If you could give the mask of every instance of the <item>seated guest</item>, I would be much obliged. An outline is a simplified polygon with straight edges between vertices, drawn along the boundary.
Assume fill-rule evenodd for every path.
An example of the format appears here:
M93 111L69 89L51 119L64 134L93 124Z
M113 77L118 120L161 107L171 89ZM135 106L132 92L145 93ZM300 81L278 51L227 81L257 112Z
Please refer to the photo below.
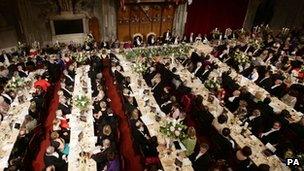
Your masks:
M285 93L286 89L286 85L284 84L282 80L277 79L275 82L276 83L272 86L270 88L269 92L273 95L279 98L283 97L283 96Z
M0 96L0 113L2 116L6 116L10 106L8 106L10 105L6 103L3 96Z
M61 90L63 94L66 98L72 98L72 92L67 88L65 83L63 81L61 84Z
M256 68L254 68L252 72L249 76L249 80L253 81L253 82L257 81L259 77L259 73L258 73Z
M118 155L116 155L114 151L110 151L107 155L107 157L108 163L106 168L108 168L105 170L110 171L120 171L120 157L119 159Z
M59 100L59 104L58 109L60 109L62 111L63 115L71 114L71 106L67 104L67 100L64 98L66 97L60 96Z
M178 120L176 119L181 119L182 117L182 112L181 112L178 104L174 104L171 109L171 111L170 115L172 118Z
M25 71L23 69L22 65L18 65L18 67L17 68L19 77L27 77L28 75L29 74Z
M51 133L51 144L56 150L57 151L65 155L68 155L69 153L69 145L65 143L65 141L59 136L58 132L55 131Z
M252 153L252 151L250 147L246 146L241 149L237 151L235 156L236 160L235 160L237 165L236 166L236 171L241 171L248 170L250 163L250 159L249 157Z
M261 112L257 109L255 109L252 113L251 115L247 116L245 120L243 121L248 123L249 128L251 128L251 132L255 135L258 135L261 131L263 128L265 123L265 119L261 116Z
M191 160L194 171L199 171L208 170L210 168L211 164L211 159L210 155L208 151L209 149L209 145L205 143L202 143L200 146L199 150L194 152L189 158Z
M64 78L65 82L64 80L65 85L70 86L70 85L74 85L74 75L72 74L74 74L70 69L69 71L65 70L63 72Z
M30 133L33 129L34 130L37 125L37 120L32 117L33 116L27 115L26 114L24 122L22 127L24 127L26 131L26 133Z
M35 88L40 87L41 87L44 92L46 93L49 87L50 87L50 83L42 76L38 76L38 78L36 82L34 82L34 86Z
M257 82L257 84L266 90L269 90L271 87L273 83L272 79L271 77L272 73L273 72L269 71L267 72L266 72L264 77Z
M222 135L218 134L212 135L212 140L216 145L215 153L214 156L218 159L224 159L228 158L233 155L234 151L235 147L236 149L236 144L232 139L230 136L230 129L228 128L223 128L222 133Z
M275 145L278 143L281 136L281 130L280 132L281 127L281 123L277 121L276 120L273 124L273 127L269 130L268 130L265 132L260 134L260 137L263 143L265 144L270 143L270 144Z
M188 136L188 138L183 140L182 142L186 149L186 156L190 156L194 151L196 143L197 145L197 140L195 128L193 127L189 127L187 132Z
M236 111L238 109L240 101L240 96L241 92L237 90L233 92L233 96L228 98L227 102L226 103L227 108L232 112Z
M296 123L291 124L291 127L294 132L302 139L304 138L304 117L302 117L300 121Z
M138 47L142 46L142 41L140 36L136 36L134 39L133 45L136 47Z
M107 165L108 159L107 157L109 153L115 152L115 148L114 147L109 139L104 139L102 143L102 145L100 150L101 151L95 154L91 154L91 158L96 161L98 169L99 170L103 170L106 165Z
M46 153L44 157L44 162L46 167L53 166L55 167L55 170L64 171L66 171L68 166L66 160L62 158L60 154L56 152L54 147L50 146L49 146L46 151Z
M149 153L149 146L148 146L150 138L151 138L149 134L147 129L141 121L137 121L135 126L137 126L132 130L133 138L134 136L134 141L140 152L145 156Z
M257 171L270 171L270 166L266 164L260 164L257 169Z

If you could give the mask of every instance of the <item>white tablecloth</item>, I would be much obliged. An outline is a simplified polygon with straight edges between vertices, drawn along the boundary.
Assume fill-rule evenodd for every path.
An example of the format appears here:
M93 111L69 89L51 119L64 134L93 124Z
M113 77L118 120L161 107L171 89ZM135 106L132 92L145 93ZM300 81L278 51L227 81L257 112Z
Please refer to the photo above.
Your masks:
M133 92L135 98L138 104L138 107L142 114L142 120L148 128L149 132L151 136L157 136L160 145L159 145L158 149L159 153L159 157L163 167L167 171L172 171L177 169L174 163L177 157L177 153L182 152L173 148L170 154L166 153L169 151L164 147L165 141L163 135L159 133L160 124L155 119L156 113L151 111L151 107L155 107L157 112L160 116L165 117L165 115L160 109L154 98L150 87L147 86L142 76L138 74L133 72L131 67L133 64L125 59L122 55L116 53L116 55L125 71L123 74L131 78L131 82L130 86ZM187 157L180 157L183 162L182 171L191 171L193 170L191 162ZM143 98L143 91L147 89L150 93ZM149 99L148 106L143 99ZM141 80L142 84L140 87L138 84L138 80Z
M80 111L77 107L73 105L71 113L70 118L69 124L71 128L70 131L70 147L68 159L68 170L73 171L96 171L97 167L96 162L92 159L80 157L80 153L85 152L93 152L95 149L95 143L97 142L97 138L94 135L94 126L93 122L94 122L93 114L91 105L91 109L86 112L85 115L87 119L87 123L80 120ZM86 65L76 69L75 81L73 95L73 100L79 95L83 95L87 96L91 100L92 98L91 81L88 76L88 72L90 67ZM87 82L87 93L84 92L82 88L81 81ZM83 139L79 140L79 135L82 131L83 135Z
M19 134L19 129L13 128L16 123L22 125L26 115L28 114L28 110L30 105L30 101L32 97L32 93L35 91L34 84L35 79L35 75L43 73L46 70L40 69L36 71L31 73L30 73L27 79L31 80L31 86L29 87L25 87L21 90L16 91L19 92L15 99L13 101L8 112L8 114L1 123L0 128L0 133L1 131L0 138L0 170L2 170L6 167L8 166L8 160L14 145L16 141ZM18 97L19 96L24 96L24 102L20 103L19 104Z

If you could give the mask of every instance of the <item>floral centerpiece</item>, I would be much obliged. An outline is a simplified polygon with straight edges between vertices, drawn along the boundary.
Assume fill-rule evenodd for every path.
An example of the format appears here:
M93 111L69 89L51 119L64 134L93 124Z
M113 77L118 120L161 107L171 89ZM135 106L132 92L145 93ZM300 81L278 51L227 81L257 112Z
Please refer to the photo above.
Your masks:
M208 90L218 90L216 89L220 88L220 84L218 80L215 78L214 79L210 79L205 82L204 85Z
M74 104L76 107L82 111L84 111L88 109L90 104L90 99L86 96L82 95L78 95L74 100Z
M139 74L144 74L147 70L148 68L145 64L137 62L137 64L136 62L133 66L133 71Z
M85 62L87 58L87 56L81 52L76 52L75 54L74 52L72 56L73 58L78 64L82 64L85 63Z
M12 77L12 78L7 84L5 88L6 90L10 90L15 92L19 89L25 88L24 87L27 83L27 81L25 79L18 76L19 77Z
M171 120L167 120L161 123L160 130L161 133L168 138L177 139L183 140L183 139L187 138L186 130L187 126L184 125L178 121L177 121L173 119Z
M252 40L252 38L249 42L250 47L251 46L255 49L259 49L264 47L264 44L258 40Z
M233 56L232 56L234 61L238 63L238 64L245 65L250 62L250 60L249 56L247 56L244 52L238 51L240 52L235 52Z

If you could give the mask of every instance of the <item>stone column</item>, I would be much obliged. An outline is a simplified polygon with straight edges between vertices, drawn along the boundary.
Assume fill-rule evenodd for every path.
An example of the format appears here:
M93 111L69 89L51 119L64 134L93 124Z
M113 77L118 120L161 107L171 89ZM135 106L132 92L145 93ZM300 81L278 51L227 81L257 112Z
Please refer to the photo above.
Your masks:
M181 39L184 33L185 25L187 18L187 3L183 3L185 4L180 4L177 8L175 12L175 14L173 24L174 34L179 35Z
M261 2L261 0L249 0L246 14L243 25L243 27L247 29L251 29L253 26L254 19L259 5Z
M110 0L101 0L100 9L96 9L95 11L96 11L95 13L97 17L99 20L100 27L100 31L102 36L102 40L108 41L109 40L117 38L117 6L116 1ZM98 13L97 15L96 12Z

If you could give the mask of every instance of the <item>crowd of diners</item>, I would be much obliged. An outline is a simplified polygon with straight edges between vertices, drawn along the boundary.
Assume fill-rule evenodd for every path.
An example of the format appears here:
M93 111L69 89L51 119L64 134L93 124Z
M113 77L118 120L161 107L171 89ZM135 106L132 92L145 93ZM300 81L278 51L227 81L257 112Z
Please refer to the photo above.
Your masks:
M60 59L53 55L47 55L43 52L38 56L31 54L29 50L25 47L21 47L17 50L7 54L4 50L0 56L1 66L1 92L0 101L1 121L7 118L9 109L17 97L17 94L23 91L33 91L31 90L24 90L25 87L14 89L7 89L6 85L9 80L19 77L23 78L27 78L32 71L37 74L33 76L34 80L33 85L34 92L30 94L30 104L24 119L23 123L15 123L15 121L9 121L12 125L12 129L19 129L19 134L9 157L7 170L31 169L30 168L31 161L34 160L36 154L39 150L40 143L44 138L45 127L44 125L47 117L49 105L52 99L56 83L60 74ZM23 97L16 99L21 103L25 102L26 98L24 95ZM40 72L35 72L37 69L45 69Z
M218 58L269 92L269 96L275 96L298 111L304 112L303 102L304 96L301 92L303 88L303 62L304 46L303 29L273 31L266 26L259 26L249 30L240 29L233 31L227 28L223 34L217 29L213 30L211 34L205 35L191 33L189 36L174 36L169 30L159 38L147 38L147 44L135 37L133 42L120 42L116 40L112 42L86 42L82 45L72 43L67 45L59 43L41 48L37 43L32 46L19 44L18 49L13 49L9 52L3 51L0 56L0 79L1 89L0 106L1 120L5 118L11 102L16 97L16 92L8 91L4 88L8 80L13 77L27 77L29 73L40 68L46 69L45 74L36 76L37 82L29 110L24 122L20 127L20 133L9 161L9 169L13 170L24 166L24 162L32 160L43 137L44 123L47 116L47 110L53 95L54 87L61 77L60 103L57 111L51 138L52 145L47 148L45 159L49 154L56 153L62 155L61 159L65 162L62 167L67 167L65 160L68 156L69 128L68 114L70 114L71 106L68 102L72 96L75 67L72 61L72 53L85 53L89 58L87 62L92 68L89 74L92 81L94 103L95 133L98 137L97 145L101 145L101 154L91 154L100 168L109 167L109 162L114 163L118 160L117 147L119 140L118 121L109 106L106 94L106 89L101 72L103 62L98 61L102 49L119 48L126 48L167 44L189 43L200 42L212 45L214 49L211 55ZM229 136L230 131L227 127L219 133L211 125L213 118L209 112L207 106L202 106L202 97L193 95L190 88L183 84L178 75L174 75L174 69L168 70L169 64L153 63L144 77L148 85L152 88L157 102L163 111L174 119L181 119L187 124L192 116L200 125L187 128L190 139L185 142L187 154L193 163L194 168L234 169L239 170L258 169L267 171L267 165L255 166L249 159L251 152L250 146L239 149ZM213 92L231 112L240 117L243 122L248 122L253 134L259 137L265 143L270 143L277 148L276 154L283 159L292 156L303 153L303 138L304 126L303 117L299 122L293 123L288 122L289 113L285 110L276 113L269 105L270 98L260 101L256 101L255 97L247 91L245 87L239 87L234 79L229 77L229 73L223 73L220 87ZM129 78L119 73L123 72L118 60L111 56L111 69L121 92L126 114L128 115L134 141L139 153L145 156L144 162L147 168L160 168L157 156L157 139L149 135L146 127L140 119L140 112L136 108L136 102L132 95L132 91L129 86ZM192 73L203 81L207 80L210 72L217 68L216 64L210 62L210 55L193 53L189 60L181 61ZM242 52L249 57L249 62L240 64L234 61L234 54ZM209 136L211 142L198 142L197 134ZM55 164L51 162L46 164L52 169ZM225 116L216 119L225 121Z
M144 167L144 169L148 171L152 171L157 170L162 168L158 156L158 150L157 152L158 141L156 136L152 136L150 135L147 127L141 119L140 117L142 116L141 112L138 108L137 102L133 94L133 92L130 86L131 82L130 81L130 77L124 76L123 70L118 59L115 55L111 53L111 72L115 79L115 83L117 86L117 90L120 94L125 114L128 121L132 136L133 145L135 152L141 156L141 163ZM150 110L155 110L154 108Z
M254 165L249 158L252 153L251 149L248 145L240 149L230 136L230 128L224 128L220 133L211 125L214 119L222 120L222 118L214 118L212 114L209 112L208 107L203 105L203 96L193 94L191 88L184 85L179 75L176 75L176 68L170 66L170 59L162 59L159 61L151 61L143 60L149 67L147 72L143 75L147 85L151 88L155 99L160 108L167 116L173 120L178 120L189 126L187 129L187 133L189 138L182 141L186 149L185 154L191 160L194 170L269 170L269 166L266 164L262 164L258 166ZM128 89L124 90L124 94L133 94ZM126 100L130 103L134 103L132 95L131 98ZM141 137L142 141L149 138ZM133 106L128 106L128 108Z

